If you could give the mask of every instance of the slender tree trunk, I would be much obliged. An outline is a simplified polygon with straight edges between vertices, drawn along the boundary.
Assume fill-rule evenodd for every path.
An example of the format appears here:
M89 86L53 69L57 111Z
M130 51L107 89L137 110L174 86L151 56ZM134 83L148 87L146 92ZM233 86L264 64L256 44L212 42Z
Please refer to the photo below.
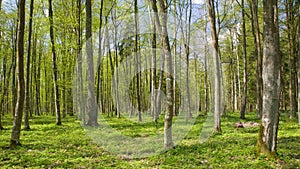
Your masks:
M93 46L92 39L92 0L86 0L86 40L87 64L87 72L88 92L88 99L87 103L88 103L87 107L88 115L89 118L87 124L89 126L98 126L98 114L96 101L95 92L95 86L94 88L95 81L93 55L93 49L92 44Z
M138 116L138 121L140 122L142 121L141 114L141 94L140 83L139 60L140 62L139 57L138 41L139 37L138 20L138 7L137 0L134 1L135 21L135 43L134 47L135 55L135 71L137 74L136 82L137 88L137 98Z
M289 97L290 113L290 117L291 119L295 117L296 115L296 103L297 105L296 96L296 78L295 80L296 75L295 70L296 72L296 63L294 59L294 55L297 53L294 53L293 48L295 41L294 43L293 39L296 39L292 37L294 32L295 32L293 28L293 17L294 13L292 8L294 8L293 6L293 2L290 0L286 0L285 3L286 10L286 14L287 20L286 18L287 33L288 43L287 41L288 46L289 64L289 76L290 74L289 83Z
M151 71L151 105L150 114L153 115L155 123L156 121L157 123L156 106L156 98L157 94L155 90L156 90L156 42L156 26L154 20L153 22L153 26L152 43L152 54Z
M3 106L4 106L1 100L0 107L1 105L0 110L0 130L3 130L4 129L2 125L2 114L4 109ZM6 77L5 73L5 69L7 68L2 68L4 69L4 73L2 74L4 74L3 81L3 89L6 87L4 87L5 85L5 75ZM0 25L0 41L2 37L2 32L1 27ZM2 4L2 0L0 0L0 11L1 13ZM4 94L3 92L2 97L3 98L5 97ZM2 48L2 47L1 45L0 48L0 52ZM2 89L2 85L0 88L1 89Z
M263 100L262 123L259 132L258 142L256 149L257 151L265 154L269 157L276 157L277 137L279 118L279 93L280 81L279 77L280 65L280 56L278 27L277 16L277 0L263 0L264 10L264 27L263 34L264 38L263 73Z
M300 47L300 25L298 22L298 71L297 69L298 75L298 122L300 125L300 49L299 51ZM298 8L298 20L300 23L300 1L298 0L298 4L297 2Z
M204 60L204 96L205 100L204 109L204 114L206 115L209 109L209 91L208 74L208 70L207 66L208 60L207 54L208 56L208 49L207 32L207 22L205 17L204 35L205 41ZM207 10L205 7L205 11Z
M30 108L31 110L30 104L31 100L30 99L30 93L29 89L30 81L30 69L31 61L30 63L31 55L31 44L32 26L33 10L34 4L34 0L31 0L30 3L30 10L29 27L28 40L27 57L27 63L26 74L27 72L26 79L26 91L25 96L26 94L25 100L26 106L24 116L24 127L27 131L28 130L30 129L29 120Z
M242 44L243 51L244 69L244 81L243 96L242 105L241 103L240 117L241 119L245 119L245 115L247 99L247 56L246 39L246 21L245 21L244 0L242 0L242 9L243 7L242 14L242 23L243 41L243 46Z
M100 15L99 34L99 44L98 57L98 61L97 68L98 66L97 73L97 91L97 103L101 106L99 106L102 113L104 112L103 98L102 87L102 44L101 46L102 42L102 26L103 20L102 22L103 10L103 1L105 0L101 0L100 11Z
M256 67L256 86L257 100L256 98L257 106L257 117L260 119L262 116L262 90L263 86L262 77L262 61L261 46L260 31L258 17L258 0L252 0L252 12L253 22L252 20L254 38L255 48L255 52L257 56Z
M20 145L20 139L21 125L24 106L25 92L25 87L24 89L25 84L24 79L24 41L25 21L25 0L20 0L18 6L18 18L17 45L17 77L18 87L17 98L17 102L14 115L14 119L11 138L10 141L10 147L14 147L15 146Z
M210 21L211 31L212 40L213 52L214 72L215 72L214 77L214 132L221 132L221 122L220 118L221 108L220 101L221 91L220 87L221 87L220 65L219 50L218 43L218 39L216 31L216 23L215 8L214 1L212 0L206 0L206 2L208 9L208 16Z
M57 125L61 125L61 121L60 104L60 100L59 87L57 83L58 81L58 75L57 58L55 46L55 43L53 25L53 15L52 4L52 0L49 0L49 11L50 29L50 34L52 49L52 57L53 81L53 86L54 94L53 92L54 98L54 102L56 118L56 123Z

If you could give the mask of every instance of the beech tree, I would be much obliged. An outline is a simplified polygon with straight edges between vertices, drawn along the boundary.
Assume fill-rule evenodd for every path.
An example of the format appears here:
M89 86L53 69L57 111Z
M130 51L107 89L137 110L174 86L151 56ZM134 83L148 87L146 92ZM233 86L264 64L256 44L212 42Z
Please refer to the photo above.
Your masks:
M88 120L87 125L90 126L98 126L98 116L96 98L95 94L95 90L94 83L95 85L94 65L93 59L92 34L92 1L90 0L86 0L86 44L87 64L87 73L88 91L87 110L89 119Z
M221 123L220 119L221 109L221 84L220 65L219 50L218 39L216 29L216 20L215 7L214 0L206 0L206 2L208 9L208 16L210 23L212 41L213 53L214 76L214 124L214 132L221 132Z
M17 93L17 101L15 106L14 117L12 132L11 138L10 141L10 147L15 147L13 146L21 145L20 140L21 125L23 112L24 108L25 90L24 85L25 87L24 74L24 41L25 21L25 0L19 0L18 5L18 18L17 45L16 43L17 49L16 55L17 57L17 84L18 88Z
M278 128L279 120L279 90L280 82L279 78L280 62L279 36L278 30L277 13L277 0L264 0L263 3L264 14L263 16L264 20L263 35L263 75L263 102L262 117L262 121L259 132L258 140L256 148L257 152L265 154L269 157L276 157L277 137Z

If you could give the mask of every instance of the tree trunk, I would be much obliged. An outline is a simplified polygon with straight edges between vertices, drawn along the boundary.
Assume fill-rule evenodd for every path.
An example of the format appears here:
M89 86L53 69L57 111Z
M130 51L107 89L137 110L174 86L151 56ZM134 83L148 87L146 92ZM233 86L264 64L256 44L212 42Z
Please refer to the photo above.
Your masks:
M285 2L286 14L287 20L286 18L287 36L288 51L289 61L289 76L290 74L289 83L289 97L290 113L290 117L291 119L295 117L296 115L296 103L297 105L296 96L296 78L295 80L296 74L296 67L295 56L296 54L293 49L295 44L293 34L296 32L293 27L294 23L293 18L294 13L293 10L293 1L289 0L286 0Z
M86 43L87 63L87 73L88 91L88 95L87 106L88 116L89 118L87 124L89 126L98 126L98 114L96 101L94 84L95 84L94 66L93 57L93 49L92 44L93 46L92 39L92 0L86 0Z
M140 122L142 121L141 114L141 97L140 80L139 60L138 41L139 37L138 22L138 7L137 0L135 0L134 3L134 8L135 16L134 14L135 20L135 42L134 46L135 58L135 70L137 78L136 79L137 95L137 99L138 117L138 121Z
M297 69L298 75L298 122L300 125L300 49L299 51L300 47L300 25L298 22L298 71ZM300 21L300 1L298 0L298 4L297 2L298 8L298 21Z
M214 75L214 132L221 132L221 123L220 118L221 108L220 101L221 92L220 88L221 84L220 69L220 62L218 44L218 39L216 31L216 23L215 8L214 1L212 0L206 0L206 2L208 9L208 16L210 21L211 31L212 42L213 52Z
M264 10L264 28L263 33L264 39L263 66L263 102L262 121L259 133L258 141L256 151L265 154L269 157L276 157L277 136L279 119L279 91L280 81L279 77L280 65L280 57L279 40L277 16L277 0L263 0Z
M240 117L241 119L245 119L245 115L247 99L247 56L246 39L246 28L245 17L244 4L244 0L242 0L242 4L241 4L243 9L242 10L242 23L243 41L243 46L242 44L243 51L244 69L244 81L243 96L242 105L241 103Z
M152 52L151 69L151 105L150 114L153 115L155 123L156 121L157 123L156 106L156 95L157 97L156 90L156 42L156 27L155 22L153 22L153 26L152 43Z
M24 106L25 92L25 87L24 89L25 84L24 79L24 41L25 21L25 0L20 0L18 6L18 18L17 45L17 80L18 84L17 101L14 115L14 119L13 124L12 133L10 141L10 147L14 147L15 146L20 145L20 139L21 125Z
M173 91L172 84L173 86L172 77L172 60L171 51L168 34L167 27L167 8L165 3L163 0L159 0L160 7L161 21L161 23L157 13L158 12L157 7L156 0L152 0L152 7L155 13L155 17L156 23L158 30L162 37L163 50L165 50L164 55L165 55L166 63L166 88L167 104L165 116L164 129L164 147L165 149L169 149L173 147L172 132L172 128L173 108L173 95L172 89Z
M26 87L25 100L26 106L24 114L24 128L25 130L29 130L30 129L29 120L30 108L31 110L30 104L31 100L30 99L30 93L29 89L30 81L30 68L31 62L30 64L31 54L31 44L32 26L32 20L33 14L34 0L31 0L30 3L30 8L29 25L28 41L27 58L27 63L26 74L27 72L26 79Z
M49 0L49 11L50 29L50 34L52 49L52 60L53 78L53 90L55 111L56 117L56 123L57 125L61 125L61 121L60 104L60 100L59 87L57 83L58 81L58 75L57 58L55 46L55 43L53 25L53 15L52 4L52 0Z
M97 103L101 106L99 106L102 113L104 112L103 98L102 87L102 44L102 26L103 20L102 22L103 10L103 1L105 0L101 0L100 11L100 15L99 34L99 48L98 53L97 74Z
M262 93L263 83L262 80L262 61L261 46L260 31L258 17L258 0L252 0L252 12L253 22L252 20L254 38L255 48L255 52L257 56L256 67L256 89L257 97L256 101L257 105L257 118L259 118L259 120L262 116L262 98L263 100Z
M3 130L4 129L2 125L2 113L4 109L3 106L4 106L1 100L0 107L0 130ZM2 69L4 69L4 73L2 74L4 74L3 83L3 89L6 87L4 87L5 85L5 75L6 77L5 72L5 68ZM2 34L1 25L0 28L0 39L1 41ZM0 0L0 11L1 13L2 4L2 0ZM5 97L3 92L2 98L3 98ZM0 45L0 50L1 52L1 48L2 48ZM2 85L0 88L2 91Z

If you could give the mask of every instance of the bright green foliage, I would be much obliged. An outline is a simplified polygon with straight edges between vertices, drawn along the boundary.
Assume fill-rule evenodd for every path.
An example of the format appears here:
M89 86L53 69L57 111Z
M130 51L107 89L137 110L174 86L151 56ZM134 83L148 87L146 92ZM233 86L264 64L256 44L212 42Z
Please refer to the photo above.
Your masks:
M55 117L50 116L36 117L32 118L31 123L32 131L22 131L22 140L23 146L12 149L7 149L8 142L10 134L10 122L11 120L9 116L4 117L4 126L8 130L0 131L0 168L104 168L110 168L114 167L121 168L295 168L300 167L299 146L300 148L300 129L294 120L290 120L287 113L281 113L281 119L279 127L279 135L278 153L281 161L268 160L265 156L256 156L255 151L255 147L257 139L258 127L248 128L236 128L235 124L239 119L239 113L228 113L227 117L222 119L223 125L223 133L213 136L207 141L201 144L199 142L199 134L205 120L205 116L198 116L195 125L180 145L162 154L142 159L128 159L123 157L119 157L104 150L95 144L86 136L84 131L75 117L68 117L63 119L62 126L55 126ZM138 137L144 135L151 135L161 128L156 128L153 122L134 123L125 119L105 118L112 127L131 137ZM257 122L255 113L249 113L247 116L249 121ZM163 119L160 118L158 125L163 124Z

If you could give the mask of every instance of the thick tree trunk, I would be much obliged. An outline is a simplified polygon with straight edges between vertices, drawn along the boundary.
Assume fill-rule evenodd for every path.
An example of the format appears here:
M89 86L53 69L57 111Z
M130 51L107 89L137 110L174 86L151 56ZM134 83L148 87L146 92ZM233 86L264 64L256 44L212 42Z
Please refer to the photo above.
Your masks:
M214 1L212 0L206 0L206 2L208 9L208 16L210 21L211 33L212 40L213 54L214 74L214 132L221 132L221 123L220 119L221 107L221 97L220 99L221 93L221 83L220 66L220 62L218 44L218 39L216 31L216 23L215 8Z
M277 0L263 0L264 10L264 28L263 32L264 40L263 65L263 100L262 123L259 132L258 142L256 149L257 151L265 154L269 157L276 157L277 136L279 119L279 91L280 81L279 77L280 65L280 58L279 39L277 17Z
M17 80L18 84L17 101L14 115L14 119L11 138L10 141L10 147L14 147L15 146L20 145L20 139L21 125L24 106L25 92L25 87L24 89L25 84L24 79L24 41L25 21L25 0L20 0L18 6L18 18L17 45Z
M98 112L95 94L95 85L94 87L95 81L94 68L93 53L93 49L92 44L93 46L92 39L92 0L86 0L86 43L87 63L87 73L88 91L87 106L88 116L89 118L87 124L89 126L98 126Z
M30 102L31 102L30 95L29 87L30 83L30 68L31 62L30 64L31 54L31 44L32 26L32 20L33 14L34 0L31 0L30 3L30 10L29 27L28 40L27 57L27 63L26 74L27 72L26 79L26 87L25 100L26 106L24 116L24 127L27 131L28 130L30 129L29 120L29 116L31 107Z
M52 4L52 0L49 0L49 11L50 29L50 34L52 49L52 57L53 81L53 87L54 93L53 91L54 98L54 102L56 118L56 123L57 125L61 125L61 121L60 104L60 100L59 87L57 83L58 81L58 75L57 58L55 46L54 32L53 25L53 15Z

